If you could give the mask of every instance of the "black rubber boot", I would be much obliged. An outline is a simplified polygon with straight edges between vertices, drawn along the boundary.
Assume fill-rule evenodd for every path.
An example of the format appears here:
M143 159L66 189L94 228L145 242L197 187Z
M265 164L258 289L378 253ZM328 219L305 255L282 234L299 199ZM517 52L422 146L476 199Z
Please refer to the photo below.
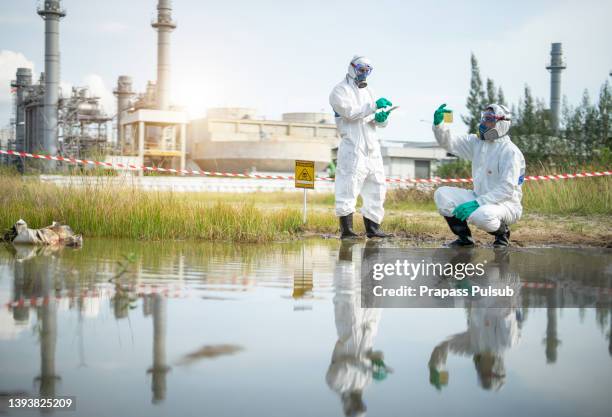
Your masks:
M502 248L510 246L510 231L509 227L504 223L506 222L501 221L499 229L495 232L488 232L492 235L496 237L495 238L493 245L494 248Z
M367 238L388 238L393 237L393 234L388 234L380 229L380 225L369 219L365 217L363 217L366 233Z
M353 213L345 216L339 217L341 235L340 239L354 239L359 237L353 230Z
M474 246L474 241L471 236L471 232L468 225L466 221L460 221L456 216L450 217L445 217L451 231L459 237L456 240L447 245L450 247L469 247Z
M353 246L357 244L358 242L353 239L346 239L341 241L341 244L339 250L339 260L345 261L352 262L352 250Z

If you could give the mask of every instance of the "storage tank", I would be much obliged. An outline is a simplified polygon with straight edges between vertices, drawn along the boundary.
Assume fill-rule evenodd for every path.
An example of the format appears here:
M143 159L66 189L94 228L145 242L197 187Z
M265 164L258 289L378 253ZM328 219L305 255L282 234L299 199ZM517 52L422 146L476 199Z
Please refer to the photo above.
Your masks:
M289 113L284 113L282 116L282 120L287 122L294 123L322 124L334 124L334 119L333 115L329 113L317 112L291 112Z

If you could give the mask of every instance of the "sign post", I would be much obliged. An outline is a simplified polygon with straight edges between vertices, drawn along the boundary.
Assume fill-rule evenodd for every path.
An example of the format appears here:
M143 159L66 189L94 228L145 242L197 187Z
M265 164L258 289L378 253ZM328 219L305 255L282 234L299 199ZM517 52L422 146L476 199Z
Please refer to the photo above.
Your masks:
M295 188L303 188L303 223L305 224L307 220L307 195L306 193L307 189L314 189L315 179L315 170L314 161L295 160Z

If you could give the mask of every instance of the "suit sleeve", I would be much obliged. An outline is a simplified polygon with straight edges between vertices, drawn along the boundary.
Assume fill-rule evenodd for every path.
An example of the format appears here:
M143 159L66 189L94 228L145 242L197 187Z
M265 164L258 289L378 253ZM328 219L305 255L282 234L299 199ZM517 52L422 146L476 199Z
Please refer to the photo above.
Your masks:
M343 118L352 121L363 119L373 114L376 109L376 105L373 101L364 103L360 105L347 95L345 91L341 88L335 88L330 95L330 104L334 111Z
M438 144L451 153L461 158L472 161L473 157L475 141L474 135L461 135L453 136L447 126L442 122L439 126L433 126L434 135Z

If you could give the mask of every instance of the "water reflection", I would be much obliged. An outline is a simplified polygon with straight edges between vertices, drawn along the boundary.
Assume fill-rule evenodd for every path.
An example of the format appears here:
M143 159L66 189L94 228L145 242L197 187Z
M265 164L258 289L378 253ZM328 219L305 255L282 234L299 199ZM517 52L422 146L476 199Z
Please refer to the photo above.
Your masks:
M358 264L353 262L353 251L360 248L350 241L343 241L339 250L339 258L334 270L334 295L333 299L335 324L338 338L335 344L326 377L326 381L329 387L340 396L343 411L346 416L355 416L364 415L367 409L363 396L365 390L374 380L383 381L390 370L385 364L383 351L374 351L374 343L381 318L381 309L375 308L361 308L361 295L358 269ZM376 250L369 250L369 256L375 256ZM368 241L369 246L378 244L376 242Z
M159 294L152 295L153 329L153 365L147 372L152 375L152 380L153 404L164 400L166 393L166 375L171 369L166 362L166 351L167 299Z
M108 403L108 395L122 397L121 404L134 404L124 415L167 415L168 406L183 415L196 408L210 415L266 414L275 406L285 415L312 415L308 409L295 411L293 391L304 393L320 405L316 415L362 415L366 413L398 415L404 408L392 408L391 394L399 398L410 389L416 405L425 397L434 411L449 414L442 404L435 403L436 387L442 395L469 395L486 389L497 393L481 400L493 407L500 397L515 401L520 390L542 412L565 415L535 394L551 393L575 408L587 399L592 415L604 415L610 397L600 393L612 382L610 333L612 329L612 312L609 307L611 276L610 251L552 250L536 259L549 272L544 276L528 250L488 252L490 286L511 284L517 290L510 304L491 308L490 299L471 299L465 308L442 311L420 309L388 310L361 308L360 268L363 243L328 241L296 242L263 246L214 244L109 242L92 240L81 249L0 247L0 301L5 308L0 312L2 369L0 392L23 392L33 387L32 396L78 395L85 402L101 390L106 396L100 416L123 414ZM558 387L530 382L532 369L550 379L566 381ZM567 393L570 382L584 380L593 373L599 382L587 388L574 387L573 397ZM248 395L249 405L221 400L226 393ZM459 252L454 261L465 262L481 253ZM366 254L375 260L382 248L371 242ZM92 405L84 405L76 415L91 415ZM202 392L207 393L207 405L200 404ZM131 398L146 397L147 406ZM570 304L584 306L575 310L564 309ZM130 331L126 344L122 331ZM386 355L395 370L386 365ZM460 285L472 285L465 279Z
M520 305L520 275L510 269L510 253L504 249L496 251L494 261L488 264L486 285L500 290L508 285L514 290L514 296L507 302L500 303L499 299L492 297L470 298L467 302L467 330L453 335L434 348L429 359L430 383L438 389L449 384L449 372L446 368L448 353L471 357L473 361L480 385L484 389L499 390L504 383L507 374L504 362L505 352L517 344L520 338L520 329L523 321ZM472 251L459 251L453 262L458 263L474 262ZM469 287L474 284L469 278L458 282L461 287Z

